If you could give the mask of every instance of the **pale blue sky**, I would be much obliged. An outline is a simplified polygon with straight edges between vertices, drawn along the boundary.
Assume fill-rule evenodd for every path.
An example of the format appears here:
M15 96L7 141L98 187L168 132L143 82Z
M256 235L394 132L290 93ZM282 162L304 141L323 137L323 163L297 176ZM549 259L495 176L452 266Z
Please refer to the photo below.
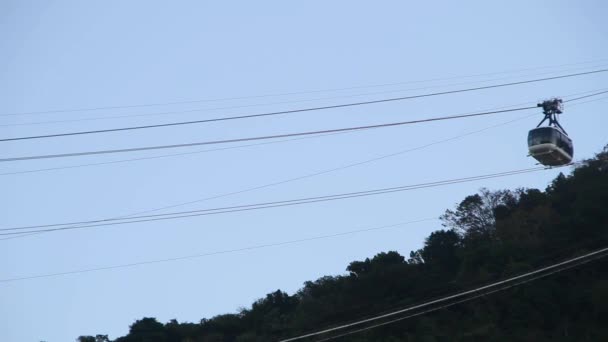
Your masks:
M456 88L530 78L608 65L608 4L603 1L507 1L501 5L487 1L300 1L212 2L188 1L4 1L0 3L0 114L8 113L260 95L422 80L603 60L596 63L491 76L343 91L152 107L0 117L0 137L16 136L166 122L321 105ZM130 323L144 316L195 322L221 313L234 312L276 288L294 293L307 280L342 273L349 262L392 249L405 255L422 245L424 237L441 225L434 221L397 228L272 248L145 266L0 284L0 341L73 341L78 335L104 333L114 338L126 334ZM110 165L25 174L0 176L3 227L114 217L279 181L422 145L517 118L527 113L512 114L361 132L254 147ZM0 279L59 272L181 256L317 236L436 216L479 188L545 187L558 171L553 171L351 200L213 216L38 235L0 242ZM270 118L81 137L2 143L2 157L188 142L380 123L475 111L608 87L608 75L599 75L425 99ZM261 190L178 208L184 210L327 194L433 181L531 167L535 162L526 156L526 133L540 121L541 115L454 141L366 165ZM575 157L589 157L606 143L606 100L567 108L561 120L575 141ZM0 164L0 173L165 154L156 152ZM260 106L147 117L22 126L5 126L21 123L250 105ZM273 103L433 86L426 90L269 105Z

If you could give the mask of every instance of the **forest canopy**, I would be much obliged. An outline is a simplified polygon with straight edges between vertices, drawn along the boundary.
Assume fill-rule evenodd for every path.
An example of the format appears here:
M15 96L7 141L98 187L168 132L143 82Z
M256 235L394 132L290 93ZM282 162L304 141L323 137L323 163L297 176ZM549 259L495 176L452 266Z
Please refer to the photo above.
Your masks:
M481 189L478 193L468 196L441 216L443 227L429 235L421 248L404 256L395 251L381 252L371 258L350 262L344 275L328 276L305 282L300 290L291 295L280 290L270 293L239 312L220 315L194 323L179 323L176 319L163 324L152 317L145 317L131 324L128 335L112 340L116 342L236 342L273 341L352 321L515 275L608 245L608 148L575 167L569 175L559 174L544 191L533 189L497 190ZM470 341L474 340L557 341L608 341L608 262L602 259L589 264L496 294L344 338L349 341ZM78 336L78 342L110 342L108 335Z

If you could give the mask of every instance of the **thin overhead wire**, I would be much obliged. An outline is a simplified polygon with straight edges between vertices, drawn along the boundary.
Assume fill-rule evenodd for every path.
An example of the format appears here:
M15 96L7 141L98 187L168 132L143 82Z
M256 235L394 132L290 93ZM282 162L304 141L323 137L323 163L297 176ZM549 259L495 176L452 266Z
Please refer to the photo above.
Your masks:
M334 133L400 126L430 122L458 119L490 115L527 110L536 109L537 106L524 107L483 112L439 117L425 119L386 123L380 124L331 129L271 135L210 141L199 142L168 145L162 145L142 147L119 149L91 151L56 154L40 155L20 157L16 157L0 159L0 162L8 162L32 160L61 158L108 154L123 153L154 150L167 149L230 143L284 138L302 136ZM606 90L598 93L585 96L585 98L606 93ZM564 102L574 101L576 99L572 99Z
M608 99L608 97L601 97L601 98L579 102L578 102L574 104L568 106L570 107L577 106L585 104L599 101L603 101L607 99Z
M432 146L457 140L465 137L483 132L492 129L503 126L535 116L536 114L521 117L477 130L471 131L461 134L415 147L405 149L371 158L366 159L332 168L290 178L279 181L239 190L197 199L138 212L113 218L114 219L121 219L135 216L183 206L231 196L293 182L314 177L339 171L371 163L389 158L424 149ZM99 221L104 221L109 219Z
M339 99L378 95L383 95L393 93L399 93L422 90L460 86L464 86L474 84L485 83L512 79L515 77L502 77L493 79L454 83L441 85L436 85L412 88L382 91L324 97L274 102L268 103L259 103L227 106L211 108L200 108L174 111L176 110L150 113L127 114L79 118L18 123L0 124L0 127L10 127L57 124L80 122L105 120L137 118L168 115L189 114L195 113L216 111L230 109L238 109L279 105ZM517 76L517 78L528 77L532 77L549 74L554 74L559 71L552 71L539 74L525 75ZM575 69L565 70L561 72L580 70L580 68ZM603 65L592 68L605 67Z
M511 109L498 110L471 114L456 115L415 120L352 127L312 131L280 134L263 136L240 138L179 144L142 147L120 149L92 151L68 153L18 157L0 159L0 162L9 162L30 160L49 159L95 155L133 152L198 146L230 143L263 140L292 137L342 132L391 127L431 122L466 118L491 115L512 112L535 109L538 108L535 106L524 107Z
M314 241L351 235L362 233L391 229L413 224L438 220L435 218L426 218L415 220L368 228L340 232L332 234L320 235L311 237L272 243L261 244L238 248L196 254L162 259L158 259L138 262L108 266L83 269L64 272L59 272L36 275L10 278L0 279L0 283L5 283L26 280L62 276L108 270L125 268L184 260L201 258L205 257L249 251L272 247L276 247Z
M54 171L68 169L80 168L94 166L108 165L147 160L159 159L164 158L207 153L227 150L247 148L251 147L283 143L301 140L310 139L348 133L350 132L336 132L338 133L333 133L307 136L289 139L274 141L269 141L257 143L226 147L201 150L189 152L176 153L153 156L116 160L104 162L91 163L72 165L38 169L15 171L0 173L0 176L2 176L35 173L49 171Z
M586 98L597 96L603 94L608 93L608 90L604 91L602 91L591 94L586 95L570 99L564 101L564 102L568 102L577 101Z
M116 164L139 161L158 159L164 158L199 154L218 151L236 149L294 141L348 133L350 132L341 132L337 133L288 139L274 142L266 142L236 146L213 149L208 149L189 152L165 154L161 155L146 157L132 158L103 162L89 163L38 169L14 171L0 173L0 176L3 176L25 174L72 169L95 166ZM584 94L595 93L588 96L600 95L603 91L598 93L598 89L561 96L565 98ZM490 109L501 109L531 104L535 104L537 102L531 101L511 105L492 108ZM587 103L594 102L607 99L603 97L602 98L581 102L569 106L576 106ZM578 100L579 98L564 100L567 102ZM521 118L504 123L505 124L520 120ZM492 126L488 128L498 127L496 126ZM526 116L526 118L531 116ZM504 124L499 124L500 126Z
M122 218L69 222L27 226L4 228L0 229L0 236L7 236L28 233L50 232L106 226L118 225L192 217L231 213L306 204L324 202L392 193L450 185L481 180L504 177L540 171L548 169L544 167L537 167L489 174L467 177L431 182L353 192L293 199L233 206L203 209L162 214L145 215Z
M74 119L56 120L33 122L5 124L0 124L0 127L13 127L38 125L55 124L80 122L115 119L123 119L145 117L166 115L173 114L188 114L200 112L206 112L230 109L237 109L268 106L288 104L317 101L338 99L377 95L393 93L399 93L417 90L425 90L431 88L466 85L472 83L470 82L445 85L446 86L423 87L379 92L336 96L301 100L283 101L279 102L255 104L241 105L203 109L193 109L177 111L170 111L151 113L121 115L98 117L90 117ZM503 80L501 79L494 79L492 81ZM473 83L481 83L479 82L471 82ZM486 82L490 81L482 81Z
M0 114L0 116L14 116L44 114L107 110L110 109L120 109L148 107L209 102L214 102L272 97L318 93L380 87L441 81L456 79L469 78L521 72L565 67L572 66L598 63L607 61L608 59L598 59L598 60L557 65L508 70L506 71L459 76L443 78L436 78L424 80L409 81L378 84L349 87L333 88L318 90L301 91L247 96L226 97L222 98L174 101L155 103L136 104L126 105L102 106L71 109L48 110Z
M404 320L447 308L453 306L467 302L515 287L521 285L567 270L583 265L607 255L606 253L604 255L583 261L575 264L563 267L541 275L525 279L508 285L504 285L494 290L485 292L463 299L422 311L402 317L366 327L354 330L317 341L318 342L331 341L343 337L366 331L391 324L393 324Z
M608 256L608 248L603 248L598 250L532 271L470 290L427 302L388 313L331 328L326 329L294 337L281 340L280 342L290 342L309 338L333 332L338 331L387 318L444 303L443 308L477 298L481 296L507 289L516 286L538 279L543 278L558 272L571 268L576 267L591 261ZM415 314L384 323L388 324L392 323L415 316ZM365 329L359 329L350 333L354 333L371 329L377 326L372 326ZM456 302L449 302L460 298L466 298ZM434 308L438 310L443 307ZM337 338L337 335L332 338ZM467 297L472 295L474 297Z
M362 164L400 154L406 152L430 146L435 144L452 140L479 132L526 118L532 115L523 117L510 121L465 134L429 144L416 148L374 158L370 160L352 164L337 168L324 171L317 173L299 177L275 183L268 184L253 188L246 189L239 191L220 195L187 202L155 209L145 211L125 216L103 220L99 220L100 222L115 219L129 218L134 215L145 213L153 212L161 210L204 201L207 200L231 195L254 190L266 187L284 183L325 173ZM25 232L18 235L6 238L1 238L0 240L6 240L40 234L36 232L32 233ZM596 100L592 100L581 103L574 104L577 105L589 102L598 101ZM569 100L570 101L578 100L578 98Z
M342 169L354 166L400 154L410 151L423 148L440 143L452 140L479 132L526 118L532 115L523 117L476 131L470 132L465 134L429 144L412 149L386 155L375 158L365 161L356 163L333 169L327 170L313 174L298 177L275 183L268 184L235 192L215 196L196 200L169 206L158 208L137 213L125 216L114 218L112 219L127 218L139 214L153 212L161 210L204 201L211 199L228 196L244 192L255 190L266 187L276 185L309 177ZM6 240L40 234L35 232L33 233L22 233L19 235L0 239L1 240ZM581 103L577 103L576 105L582 104L588 102L598 101L596 100L592 100ZM578 99L572 99L571 102ZM101 221L106 221L107 220L99 220ZM588 93L587 91L582 93ZM571 94L566 96L572 96Z
M124 159L106 162L79 164L75 165L47 168L0 173L0 176L41 172L77 168L122 163L146 160L180 156L204 153L224 150L245 148L249 147L272 144L295 141L298 140L326 137L341 134L353 133L355 131L347 131L343 132L325 134L308 136L272 142L266 142L228 147L215 149L208 149L196 151L180 153L175 153L146 157ZM520 118L496 125L491 126L481 130L465 134L464 136L472 134L496 127L511 123L531 116L526 116ZM533 104L536 102L525 102L522 103L494 108L492 110L515 107L525 105ZM438 142L430 144L432 145L442 142L441 140ZM451 137L449 140L453 140Z
M43 234L43 232L37 233L39 232L34 232L32 233L26 233L18 234L13 236L2 238L0 238L0 241L17 239L24 238L30 236L36 235Z
M477 130L458 135L445 139L433 142L413 148L406 149L357 162L344 165L337 167L316 172L275 182L231 192L179 203L138 212L126 215L110 218L111 219L126 219L131 217L140 215L178 207L190 204L200 203L206 201L235 195L271 187L334 172L378 161L411 152L424 149L435 145L457 140L471 135L526 119L536 115L536 114L521 117ZM44 233L33 232L35 233L25 233L4 238L0 238L0 241L5 240L11 240ZM98 221L107 221L108 219Z
M63 137L81 135L85 135L146 129L170 127L206 123L233 120L255 118L306 112L349 107L391 102L451 94L476 91L532 83L575 77L606 72L608 68L590 71L556 76L513 82L477 87L439 92L407 96L341 104L332 105L297 109L281 111L224 117L189 121L137 126L115 128L74 132L29 136L6 138L0 139L0 142L16 141L38 139Z
M477 130L454 136L415 147L409 148L367 159L307 174L257 186L211 196L164 206L135 213L120 217L123 218L130 217L179 207L227 197L276 186L335 172L359 166L394 157L408 153L425 149L437 145L457 140L465 137L483 132L492 129L503 126L535 116L536 114L521 117Z

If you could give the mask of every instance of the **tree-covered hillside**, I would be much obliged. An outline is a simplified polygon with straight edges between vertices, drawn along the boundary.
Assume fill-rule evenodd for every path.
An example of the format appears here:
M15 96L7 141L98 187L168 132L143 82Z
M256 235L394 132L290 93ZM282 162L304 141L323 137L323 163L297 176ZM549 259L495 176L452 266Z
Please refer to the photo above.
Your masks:
M493 191L483 190L466 198L452 210L447 210L442 217L444 228L429 235L422 248L405 257L394 251L380 253L369 259L351 262L347 267L348 275L328 276L307 283L293 296L279 290L263 297L241 312L221 315L195 323L179 323L175 320L163 324L152 318L144 318L132 324L127 336L116 338L115 342L273 341L390 311L515 275L608 245L608 149L602 153L578 166L567 176L560 174L545 190L525 189ZM337 340L356 341L608 341L608 260L600 260L508 290ZM106 335L78 337L80 342L110 341Z

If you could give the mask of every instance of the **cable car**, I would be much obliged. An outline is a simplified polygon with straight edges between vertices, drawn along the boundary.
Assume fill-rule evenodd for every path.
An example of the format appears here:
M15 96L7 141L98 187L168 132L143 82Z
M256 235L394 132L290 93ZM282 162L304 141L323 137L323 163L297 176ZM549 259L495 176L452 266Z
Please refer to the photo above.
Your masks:
M554 99L543 102L537 106L542 107L545 118L539 123L537 127L529 131L528 136L528 143L529 155L535 158L541 164L547 166L559 166L569 164L573 158L573 144L571 139L557 120L557 115L563 112L561 99ZM549 120L549 125L544 127L540 127L545 120Z
M568 164L572 161L573 155L573 147L572 140L565 133L554 127L541 127L530 130L528 136L529 154L542 164L548 166L556 166Z

